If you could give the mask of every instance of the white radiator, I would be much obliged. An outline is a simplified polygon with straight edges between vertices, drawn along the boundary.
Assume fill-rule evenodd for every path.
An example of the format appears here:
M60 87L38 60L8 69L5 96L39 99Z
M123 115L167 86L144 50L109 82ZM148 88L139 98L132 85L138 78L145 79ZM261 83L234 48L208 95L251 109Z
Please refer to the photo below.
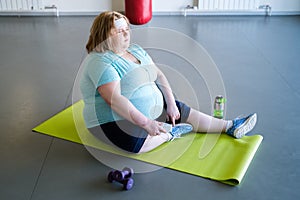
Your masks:
M52 13L54 12L57 16L59 15L57 7L54 5L49 6L45 6L43 0L0 0L0 14L11 15L34 15L34 14L38 15L42 15L48 13L49 11Z
M231 11L229 10L236 11L240 11L244 10L247 11L256 10L258 7L258 0L198 0L198 8L199 10L216 11Z
M3 11L25 11L36 10L40 10L44 9L43 1L41 0L0 0L0 10Z
M196 1L196 5L192 6L188 5L183 10L184 17L188 13L194 15L260 15L262 14L271 15L271 6L267 4L265 5L259 5L259 4L261 0L198 0Z

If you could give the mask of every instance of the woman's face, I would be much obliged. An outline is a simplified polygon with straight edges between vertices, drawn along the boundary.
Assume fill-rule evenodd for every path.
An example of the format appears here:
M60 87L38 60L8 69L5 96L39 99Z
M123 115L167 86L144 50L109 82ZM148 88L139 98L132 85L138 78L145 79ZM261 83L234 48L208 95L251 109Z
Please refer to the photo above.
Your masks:
M123 53L129 47L130 41L130 30L128 25L125 19L124 18L120 18L120 19L115 20L115 26L111 31L111 42L113 50L116 53Z

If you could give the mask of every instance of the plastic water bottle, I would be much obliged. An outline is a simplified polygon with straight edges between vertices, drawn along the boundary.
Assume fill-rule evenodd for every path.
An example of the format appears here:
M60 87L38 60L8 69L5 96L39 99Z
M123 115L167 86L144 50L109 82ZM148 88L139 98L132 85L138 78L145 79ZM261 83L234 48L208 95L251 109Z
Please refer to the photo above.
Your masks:
M216 96L214 103L214 111L213 116L216 118L223 119L224 115L225 103L226 100L225 99L222 95L217 95L219 96Z

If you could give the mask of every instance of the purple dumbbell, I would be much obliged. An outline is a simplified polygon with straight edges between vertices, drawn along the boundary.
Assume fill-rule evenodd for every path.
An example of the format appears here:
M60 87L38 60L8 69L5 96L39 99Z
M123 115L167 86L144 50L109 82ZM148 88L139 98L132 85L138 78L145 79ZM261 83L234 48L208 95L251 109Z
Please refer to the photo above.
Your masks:
M122 171L117 170L115 171L114 171L113 175L114 179L118 181L122 181L129 178L133 175L134 171L133 173L133 169L125 167L125 169L124 167Z
M134 183L134 180L131 178L133 174L134 174L133 169L125 167L122 171L117 170L109 172L108 177L108 181L112 183L114 181L116 181L122 184L123 184L123 189L128 190L132 188Z

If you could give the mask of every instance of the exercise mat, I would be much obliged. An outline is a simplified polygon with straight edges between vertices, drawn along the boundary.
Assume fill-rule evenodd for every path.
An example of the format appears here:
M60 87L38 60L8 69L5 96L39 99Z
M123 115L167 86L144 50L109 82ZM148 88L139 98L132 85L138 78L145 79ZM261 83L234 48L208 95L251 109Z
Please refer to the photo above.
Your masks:
M82 115L83 101L81 100L47 120L33 129L33 131L81 144L104 151L123 156L179 171L218 181L231 185L238 185L242 180L263 138L261 135L246 136L241 139L235 139L225 134L201 134L191 133L180 138L164 144L152 151L141 154L137 154L129 153L97 140L85 127L84 121ZM176 154L180 148L181 153Z

